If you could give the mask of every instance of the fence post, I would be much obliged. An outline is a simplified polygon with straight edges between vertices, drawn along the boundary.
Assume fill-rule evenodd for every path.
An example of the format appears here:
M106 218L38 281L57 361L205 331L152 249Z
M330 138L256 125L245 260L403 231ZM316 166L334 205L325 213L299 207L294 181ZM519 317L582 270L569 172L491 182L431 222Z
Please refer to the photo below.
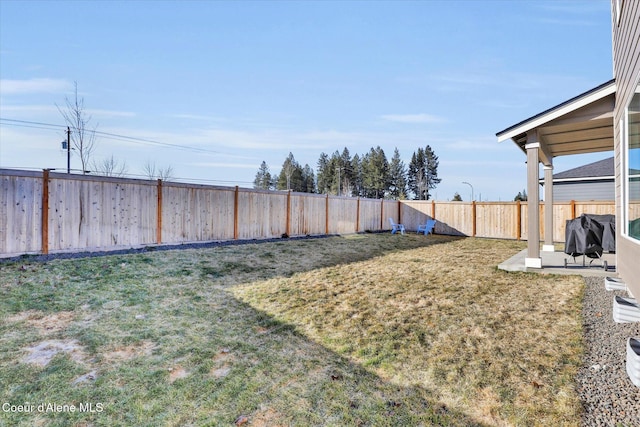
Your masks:
M435 200L432 200L431 213L432 220L433 219L435 219L436 208L435 204Z
M329 233L329 195L327 192L325 200L325 234L328 235Z
M162 215L163 193L163 184L161 179L157 179L157 221L156 240L157 244L162 244Z
M360 230L360 197L358 197L357 200L356 219L356 232L357 234Z
M286 208L287 212L286 213L286 223L285 232L287 236L290 236L290 232L291 212L291 189L289 189L287 193L287 197Z
M575 219L576 217L576 205L575 200L571 200L570 202L571 212L571 219Z
M472 236L475 237L476 235L477 218L476 211L476 200L472 201Z
M521 240L522 230L522 226L521 222L522 218L521 211L521 202L519 199L516 203L517 212L516 213L516 219L517 217L516 224L516 238L518 241Z
M235 186L234 201L234 240L237 240L239 236L239 226L238 222L239 214L239 186Z
M42 200L41 225L41 248L43 254L48 254L49 244L48 238L49 208L49 169L43 169L43 177Z
M380 226L380 230L383 230L384 222L384 199L381 199L381 207Z

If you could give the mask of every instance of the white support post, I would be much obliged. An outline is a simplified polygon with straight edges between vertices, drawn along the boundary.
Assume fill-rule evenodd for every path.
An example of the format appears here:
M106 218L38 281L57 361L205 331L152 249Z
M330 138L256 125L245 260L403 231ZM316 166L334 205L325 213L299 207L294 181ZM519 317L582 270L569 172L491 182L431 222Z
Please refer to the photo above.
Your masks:
M540 198L539 189L539 150L540 144L535 141L537 138L537 131L531 135L527 135L529 140L534 139L524 147L527 149L527 190L528 200L527 204L528 218L528 228L527 232L528 238L527 251L527 255L525 259L525 267L530 268L542 268L542 262L540 254L540 241L539 202Z
M543 252L554 252L555 250L553 242L553 231L554 226L553 215L553 165L544 165L544 213L544 237Z

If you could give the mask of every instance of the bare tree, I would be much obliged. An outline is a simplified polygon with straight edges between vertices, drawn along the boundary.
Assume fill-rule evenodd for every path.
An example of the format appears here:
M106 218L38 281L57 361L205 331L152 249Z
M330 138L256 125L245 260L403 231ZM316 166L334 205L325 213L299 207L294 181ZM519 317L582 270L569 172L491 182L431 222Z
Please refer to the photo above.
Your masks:
M105 158L99 163L94 161L92 164L92 168L96 173L100 175L107 176L122 177L126 175L128 169L125 160L121 163L112 156L109 158Z
M77 82L74 82L74 98L65 97L65 102L66 108L62 108L56 104L56 106L71 130L71 145L78 153L80 157L83 174L87 173L88 168L92 154L95 148L96 134L97 125L92 128L90 126L91 117L87 113L84 106L84 98L78 98L78 87Z
M164 181L168 181L174 178L174 172L172 166L168 166L164 168L157 168L155 162L148 160L143 167L143 171L145 176L146 176L151 180L157 179L161 179Z
M150 160L147 160L145 164L143 166L143 172L146 177L151 180L157 179L157 175L155 162L151 162Z
M158 178L163 180L164 181L169 181L174 178L174 172L172 166L166 166L168 167L158 169Z

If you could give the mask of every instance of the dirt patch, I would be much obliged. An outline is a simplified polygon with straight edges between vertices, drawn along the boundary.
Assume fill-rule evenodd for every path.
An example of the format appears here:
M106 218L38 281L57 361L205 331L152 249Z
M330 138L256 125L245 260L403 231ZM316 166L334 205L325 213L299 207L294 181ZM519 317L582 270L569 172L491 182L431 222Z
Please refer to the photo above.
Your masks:
M46 314L40 311L34 310L29 310L7 317L6 322L13 323L25 322L30 326L36 328L42 334L52 334L60 332L66 329L73 321L75 317L74 312L68 311L64 311L50 314Z
M233 356L228 349L222 349L219 353L215 355L213 359L215 363L223 363L234 358Z
M278 413L278 412L271 408L267 408L260 410L251 417L251 425L259 427L280 427L285 425L278 422L279 420L283 419L282 415Z
M169 374L169 382L172 383L179 379L186 378L189 374L189 372L179 365L178 365L169 369L170 373Z
M228 349L223 349L217 354L213 357L214 365L210 371L210 375L217 379L222 378L226 376L230 373L233 362L235 358L229 351Z
M53 358L58 354L68 354L72 360L79 363L83 363L86 357L82 350L82 348L77 340L46 340L25 349L29 354L22 358L22 362L25 363L35 364L42 367L48 365Z
M97 377L97 372L98 371L94 370L77 378L71 383L74 385L95 381Z
M231 366L227 364L225 364L225 365L211 369L211 375L215 378L217 379L225 377L229 374L231 370Z
M104 352L103 357L108 362L118 362L133 359L139 357L151 356L153 351L156 347L154 343L150 341L142 341L142 342L126 346L118 347L111 351Z

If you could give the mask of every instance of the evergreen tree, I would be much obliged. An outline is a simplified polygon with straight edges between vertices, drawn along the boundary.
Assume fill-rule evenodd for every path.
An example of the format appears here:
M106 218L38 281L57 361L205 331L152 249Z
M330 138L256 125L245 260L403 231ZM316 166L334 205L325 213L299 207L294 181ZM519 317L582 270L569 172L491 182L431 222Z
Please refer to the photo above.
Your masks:
M406 175L405 166L400 157L399 151L396 146L394 154L389 165L389 197L396 199L401 199L406 198Z
M376 149L371 148L369 152L364 156L362 164L364 196L372 198L383 198L389 187L389 165L384 152L382 148L378 146Z
M254 180L254 189L262 189L267 190L272 189L273 180L269 170L269 168L265 161L262 162Z
M408 174L408 186L410 191L414 194L414 198L420 200L427 200L431 197L429 190L434 189L442 180L436 176L439 163L438 158L428 144L425 149L420 148L413 154L409 165Z
M515 196L514 201L526 201L528 200L528 196L527 195L526 190L522 190L524 191L520 192Z
M452 201L463 201L460 195L456 192L453 197Z
M332 181L332 176L330 175L329 164L329 156L324 152L320 154L317 165L317 189L318 193L323 194L328 194L330 190L330 184Z
M414 199L420 199L421 194L423 194L422 189L424 185L423 179L424 175L421 170L422 166L424 163L424 153L421 147L418 151L413 153L408 167L407 182L409 191L414 194Z
M361 197L363 194L363 181L362 162L360 156L356 153L351 160L352 174L352 182L353 180L352 189L352 196L357 197Z
M303 187L302 191L309 193L315 193L316 191L315 177L313 169L306 163L302 171Z
M338 176L340 168L340 153L336 150L331 156L329 160L328 167L328 173L331 178L329 184L329 190L328 194L333 194L338 195L339 191L340 183L340 177Z
M292 153L289 153L283 164L282 168L277 181L277 190L290 190L298 192L302 192L304 187L303 178L303 171L299 164L295 159Z
M438 157L428 144L425 150L426 164L426 168L425 172L427 183L427 188L426 201L430 198L429 190L434 189L442 181L438 176L438 170L439 162Z
M352 167L350 154L348 148L345 147L341 155L337 150L332 157L334 168L334 185L335 193L340 196L351 195L353 187L352 184Z

